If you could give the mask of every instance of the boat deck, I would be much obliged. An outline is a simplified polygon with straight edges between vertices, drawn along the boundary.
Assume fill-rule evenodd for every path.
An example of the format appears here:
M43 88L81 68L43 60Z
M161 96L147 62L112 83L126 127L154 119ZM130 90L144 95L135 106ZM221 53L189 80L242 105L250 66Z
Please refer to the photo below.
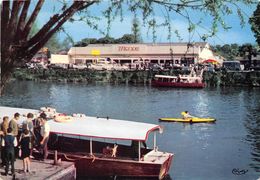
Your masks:
M154 163L163 164L169 157L169 156L173 155L170 153L158 151L153 151L155 150L151 151L145 155L143 160L146 162L150 162Z

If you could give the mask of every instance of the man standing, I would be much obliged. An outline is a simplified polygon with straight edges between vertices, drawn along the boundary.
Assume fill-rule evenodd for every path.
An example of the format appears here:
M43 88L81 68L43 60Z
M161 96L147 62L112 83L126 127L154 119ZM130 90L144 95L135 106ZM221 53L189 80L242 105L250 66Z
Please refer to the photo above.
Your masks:
M17 145L17 140L12 134L12 129L9 127L7 130L7 135L3 138L2 142L2 146L5 147L6 162L5 171L5 175L7 175L9 170L9 165L11 162L11 172L14 179L15 177L14 167L15 155L15 148Z
M41 123L41 134L42 138L40 142L41 148L42 146L43 154L43 160L46 160L48 156L48 149L47 145L48 143L50 131L50 127L47 121L47 117L45 113L41 113L40 115Z
M18 134L18 129L19 131L18 123L17 123L20 117L20 115L18 112L14 114L14 118L9 122L9 128L13 129L12 130L12 133L14 137L16 140L17 142ZM19 153L19 151L17 147L15 147L15 158L17 158Z
M19 113L15 113L14 116L14 117L9 123L9 128L13 129L12 130L12 132L13 136L17 138L18 134L18 126L17 121L19 120L20 116L20 114Z

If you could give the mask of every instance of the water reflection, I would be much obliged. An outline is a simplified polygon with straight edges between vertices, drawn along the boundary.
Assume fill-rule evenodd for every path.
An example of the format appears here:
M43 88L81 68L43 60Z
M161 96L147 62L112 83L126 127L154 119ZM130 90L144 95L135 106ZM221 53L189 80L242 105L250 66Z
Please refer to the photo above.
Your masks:
M251 167L255 169L256 172L260 172L260 103L259 101L260 97L258 96L252 95L246 99L248 105L247 107L248 111L247 116L245 119L245 123L244 124L248 132L248 134L246 137L246 141L250 144L252 149L251 153L252 157L252 161L250 164Z

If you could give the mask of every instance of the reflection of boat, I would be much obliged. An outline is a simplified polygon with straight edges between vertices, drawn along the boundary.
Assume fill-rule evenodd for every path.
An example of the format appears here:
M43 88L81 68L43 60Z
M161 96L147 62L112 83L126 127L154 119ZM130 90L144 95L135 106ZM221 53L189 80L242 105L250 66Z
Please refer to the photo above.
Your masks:
M185 118L187 119L179 118L162 118L158 119L161 121L176 122L191 123L207 123L214 122L217 120L213 118L202 118L194 117L192 118Z
M48 122L51 128L51 134L48 146L50 150L49 158L54 156L54 150L58 150L58 158L69 161L74 161L79 176L106 176L139 177L153 177L161 179L167 175L173 158L173 154L159 151L156 142L156 133L161 130L159 125L136 122L131 121L108 119L110 118L82 117L73 117L73 121L62 123L55 122L54 120L49 120ZM4 107L0 107L0 114L12 117L15 112L23 113L33 112L35 114L40 111L35 110ZM152 131L154 135L153 138L154 140L153 149L141 148L141 142L145 142ZM115 146L113 142L118 142L117 151L115 156L104 154L104 149ZM132 145L126 145L132 142ZM37 152L33 154L37 156ZM119 144L119 141L124 143Z
M201 88L205 87L205 83L202 82L202 78L198 76L185 76L181 75L177 76L159 75L155 75L155 77L153 81L152 80L152 84L153 86L164 87L173 87L190 88Z

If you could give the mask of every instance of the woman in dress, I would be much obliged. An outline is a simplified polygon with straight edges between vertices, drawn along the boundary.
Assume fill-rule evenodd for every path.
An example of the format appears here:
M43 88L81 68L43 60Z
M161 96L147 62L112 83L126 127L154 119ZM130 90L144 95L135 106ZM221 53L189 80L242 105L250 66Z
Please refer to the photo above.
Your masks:
M25 173L28 172L30 172L30 135L29 130L25 129L21 138L20 144L21 146L21 157L23 160L23 169Z

